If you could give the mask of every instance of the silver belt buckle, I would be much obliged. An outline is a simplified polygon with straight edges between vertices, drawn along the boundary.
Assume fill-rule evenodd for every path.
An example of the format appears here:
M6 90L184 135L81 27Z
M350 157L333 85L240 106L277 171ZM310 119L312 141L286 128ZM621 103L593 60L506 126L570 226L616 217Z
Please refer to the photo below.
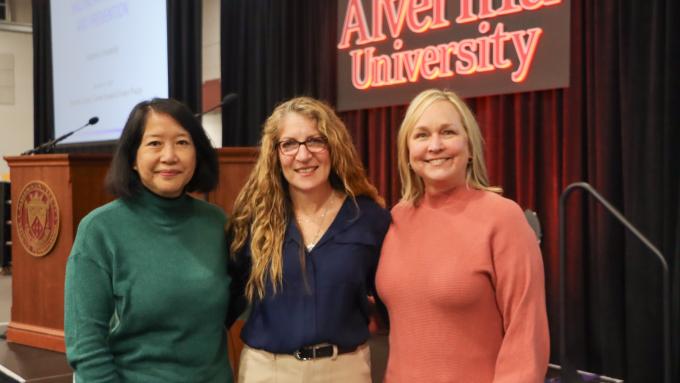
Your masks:
M311 348L312 353L312 357L304 357L300 354L302 349L300 349L294 352L294 355L297 360L305 361L308 360L316 359L316 357L317 349L325 346L325 344L321 344L323 345L316 345L309 347L305 347L307 348Z
M297 360L304 361L312 359L315 355L315 350L313 350L313 356L312 358L304 357L301 355L301 351L299 350L298 350L294 352L294 355Z

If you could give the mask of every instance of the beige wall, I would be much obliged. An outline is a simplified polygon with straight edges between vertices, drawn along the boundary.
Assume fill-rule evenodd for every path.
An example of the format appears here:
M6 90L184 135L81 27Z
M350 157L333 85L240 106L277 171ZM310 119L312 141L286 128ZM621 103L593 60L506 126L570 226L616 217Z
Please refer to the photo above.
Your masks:
M8 2L11 15L11 21L15 23L30 24L32 23L32 11L31 0L9 0Z
M220 71L220 0L203 0L203 40L202 44L203 56L202 74L204 82L210 80L221 78Z
M0 27L0 54L4 58L5 68L3 77L4 81L0 80L5 85L3 89L5 93L4 102L0 103L0 178L5 179L8 175L9 170L5 161L1 159L5 155L18 155L23 151L33 147L33 67L32 34L28 32L14 31ZM7 61L11 61L10 68L7 67Z
M4 69L0 68L3 77L0 81L3 102L0 102L0 179L7 179L9 175L9 170L6 163L1 157L8 155L15 155L33 147L33 73L32 30L30 25L32 21L32 11L31 0L9 0L10 23L0 24L0 55ZM11 68L6 68L9 60Z
M202 62L202 72L203 82L221 78L220 71L220 0L203 0L203 9ZM205 115L202 120L203 125L214 146L221 147L222 135L222 119L221 111L219 109ZM210 107L213 105L205 105L204 106ZM204 105L207 101L203 100Z

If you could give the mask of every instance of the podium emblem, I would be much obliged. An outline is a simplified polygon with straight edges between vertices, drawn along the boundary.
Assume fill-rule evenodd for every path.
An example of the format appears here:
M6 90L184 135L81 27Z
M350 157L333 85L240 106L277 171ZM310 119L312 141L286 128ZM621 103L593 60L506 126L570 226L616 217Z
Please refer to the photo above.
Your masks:
M30 254L36 257L42 257L46 255L51 251L55 244L57 239L60 227L59 214L59 208L54 194L46 183L39 181L30 181L23 189L20 194L17 205L17 230L20 242L25 250Z

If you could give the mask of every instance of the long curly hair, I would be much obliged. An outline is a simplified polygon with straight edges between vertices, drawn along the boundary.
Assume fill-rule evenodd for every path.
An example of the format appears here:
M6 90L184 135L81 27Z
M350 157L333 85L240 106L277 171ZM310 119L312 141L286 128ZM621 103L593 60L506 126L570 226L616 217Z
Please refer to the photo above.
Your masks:
M411 101L399 130L397 139L398 155L398 168L402 184L401 197L402 201L413 202L417 203L424 194L424 184L422 180L409 166L409 157L408 140L416 124L427 108L437 101L445 101L450 103L460 114L464 129L468 139L468 150L472 160L466 169L466 184L473 188L502 194L502 188L489 185L484 155L484 143L480 129L472 112L464 101L453 92L445 90L429 89L420 93Z
M251 259L251 271L246 285L245 294L248 300L264 299L267 279L271 280L274 293L281 287L283 266L282 249L286 228L292 213L292 203L289 195L287 182L283 176L277 149L282 120L289 113L297 113L316 122L317 129L327 141L331 162L331 172L329 179L331 186L349 196L356 203L356 197L362 195L367 196L384 207L384 201L367 178L364 169L345 125L330 107L322 101L307 97L298 97L285 102L277 106L264 124L260 147L260 153L248 180L236 199L229 229L232 237L231 250L232 257L250 241Z

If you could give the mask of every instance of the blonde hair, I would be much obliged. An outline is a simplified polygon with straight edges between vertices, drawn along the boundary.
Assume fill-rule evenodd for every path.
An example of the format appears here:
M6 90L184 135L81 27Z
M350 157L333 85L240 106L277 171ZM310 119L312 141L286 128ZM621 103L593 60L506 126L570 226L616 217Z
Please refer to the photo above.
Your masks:
M244 247L250 237L251 263L251 270L246 287L246 296L250 302L255 298L264 299L267 279L271 280L275 294L282 283L282 250L285 233L291 212L291 203L279 160L277 145L280 136L281 122L288 113L296 113L315 121L317 129L327 141L331 164L331 172L329 179L333 188L344 193L355 201L356 196L365 195L384 207L384 202L373 185L368 180L350 136L344 124L330 107L323 102L307 97L298 97L285 102L276 107L264 124L259 157L244 187L236 198L230 228L233 239L230 249L233 255Z
M398 155L398 166L401 182L402 201L418 202L424 193L424 184L422 180L409 166L409 158L408 139L418 121L429 106L438 101L445 101L450 103L458 112L461 117L464 129L468 139L468 149L472 162L467 166L466 175L466 185L473 188L501 194L503 189L489 185L483 150L483 140L480 129L472 112L462 99L451 91L435 89L429 89L420 93L411 101L399 130L397 139Z

